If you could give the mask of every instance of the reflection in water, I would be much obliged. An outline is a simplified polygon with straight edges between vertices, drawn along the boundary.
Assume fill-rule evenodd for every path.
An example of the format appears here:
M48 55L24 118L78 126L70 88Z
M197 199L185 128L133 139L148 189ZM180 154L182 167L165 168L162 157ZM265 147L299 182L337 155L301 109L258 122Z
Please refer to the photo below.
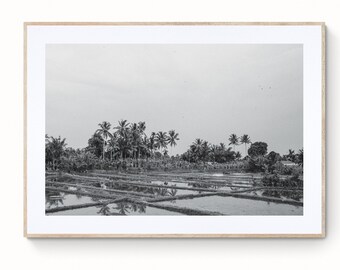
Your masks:
M177 192L177 189L173 188L172 187L169 191L169 195L172 196L176 196Z
M130 212L130 208L128 204L124 203L118 203L116 207L113 207L113 209L117 209L119 214L125 215Z
M111 213L110 208L108 205L103 205L97 213L101 215L109 215Z
M109 204L103 205L97 213L101 215L106 215L106 216L118 213L122 215L126 215L132 213L145 213L146 209L146 206L142 204L128 203L119 203L115 204L111 204L111 207Z
M120 183L108 182L110 183L106 183L106 187L111 189L115 189L119 190L136 192L141 193L150 194L158 196L175 196L177 193L177 189L176 189L172 187L176 187L176 184L164 187L159 187L145 186L147 187L141 186L135 186L128 184Z
M213 184L214 183L188 183L188 186L191 186L195 188L199 188L214 189L219 189L223 187L225 187L225 186Z
M65 194L64 193L56 192L46 192L45 199L46 209L54 208L55 207L59 207L64 205Z
M302 201L303 196L303 192L286 191L282 190L265 190L262 192L262 196L274 197L278 198L282 198L291 199L297 201Z
M186 200L173 200L166 203L175 204L182 206L196 208L204 207L211 205L209 210L222 212L226 208L225 214L253 214L258 215L263 213L274 215L281 214L301 214L303 208L291 208L266 202L255 202L251 200L232 198L213 197L197 198L190 201L190 205L185 205L189 202ZM90 194L112 194L107 189L113 189L149 194L156 196L173 196L188 194L198 194L203 193L200 191L194 191L178 189L175 187L186 187L203 188L228 191L236 189L241 191L245 187L230 187L228 183L210 182L183 183L175 182L154 181L150 182L160 186L137 186L126 183L112 181L110 182L101 183L95 182L85 184L97 187L102 187L104 190L91 190ZM148 207L142 204L128 203L113 203L95 207L57 212L61 215L69 213L81 213L106 216L113 215L174 215L175 213L164 210ZM93 202L105 202L106 200L94 197L58 192L46 191L46 209ZM249 191L245 193L260 196L291 199L297 201L303 201L303 191L273 190L267 189L263 190ZM76 191L89 192L86 188L63 186L52 183L50 186ZM52 179L52 182L78 183L73 179L64 177L62 178ZM146 182L135 182L141 184ZM251 208L247 209L250 204ZM294 210L299 209L299 211Z
M129 203L129 205L128 203L130 209L134 212L143 213L145 213L146 209L146 206L142 204Z
M181 207L192 208L210 211L217 211L225 215L303 215L303 207L277 203L247 199L241 199L232 197L210 196L202 197L191 199L175 200L175 205ZM169 202L160 202L157 204L164 205L169 205Z

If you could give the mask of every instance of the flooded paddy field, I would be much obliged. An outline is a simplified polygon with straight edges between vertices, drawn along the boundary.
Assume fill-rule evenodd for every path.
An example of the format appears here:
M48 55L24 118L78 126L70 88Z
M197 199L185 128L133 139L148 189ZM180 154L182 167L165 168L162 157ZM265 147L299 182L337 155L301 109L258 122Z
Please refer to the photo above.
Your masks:
M268 187L261 185L261 176L248 174L196 173L142 173L138 174L110 172L91 172L84 174L56 174L46 176L46 198L45 209L46 215L103 215L107 216L128 215L146 215L150 216L159 215L265 215L303 215L303 192L301 188L288 188Z
M303 215L303 208L300 206L296 206L284 204L262 201L256 201L249 199L243 199L230 197L212 196L207 197L203 197L192 199L187 199L172 201L176 206L185 207L191 207L211 211L217 210L224 215ZM160 202L160 204L166 204L169 202Z

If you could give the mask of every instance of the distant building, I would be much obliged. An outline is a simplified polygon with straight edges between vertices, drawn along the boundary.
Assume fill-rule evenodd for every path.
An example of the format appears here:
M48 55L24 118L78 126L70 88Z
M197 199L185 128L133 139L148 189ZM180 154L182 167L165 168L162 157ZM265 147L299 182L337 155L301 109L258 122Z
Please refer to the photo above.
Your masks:
M290 167L294 166L298 166L298 164L291 161L281 161L281 163L285 166Z

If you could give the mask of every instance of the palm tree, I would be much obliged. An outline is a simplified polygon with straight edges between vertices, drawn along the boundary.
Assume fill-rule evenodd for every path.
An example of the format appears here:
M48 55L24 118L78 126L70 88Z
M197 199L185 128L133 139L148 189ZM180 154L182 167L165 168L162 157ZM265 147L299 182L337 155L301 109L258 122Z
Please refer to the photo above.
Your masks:
M195 139L195 140L193 144L197 149L200 149L201 145L202 147L203 141L203 140L199 138Z
M156 135L155 139L156 139L157 148L159 148L161 153L163 152L162 150L167 147L168 141L168 137L166 132L159 131Z
M220 143L220 149L223 151L225 151L226 147L224 143Z
M216 162L216 158L219 152L219 146L217 145L212 145L211 147L210 154L212 158L213 161Z
M138 133L139 137L138 135L137 152L137 159L139 158L140 152L145 146L144 144L145 140L144 140L146 137L145 132L146 126L145 122L139 122L137 126Z
M120 151L121 158L125 159L126 156L131 147L131 135L129 131L129 126L130 124L126 121L128 120L121 120L118 122L118 126L115 127L116 130L115 134L117 134L118 139L118 143Z
M193 146L192 148L193 152L197 153L198 155L201 150L202 144L203 144L203 140L199 138L197 138L192 145Z
M141 138L140 139L140 134L137 123L131 123L129 127L129 128L131 135L131 144L133 149L132 150L132 158L138 158L137 155L139 154L137 154L139 146L139 142Z
M140 148L139 150L142 157L147 158L149 157L151 152L149 147L150 145L150 139L146 136L144 136L141 141L140 144Z
M229 145L233 145L234 149L235 152L235 146L238 145L239 139L236 134L231 134L229 138L229 143L230 141Z
M101 136L102 136L104 142L103 143L103 155L102 157L104 161L105 151L105 147L106 141L108 138L109 136L111 139L112 135L109 130L110 130L111 126L110 122L104 121L102 123L98 124L100 127L101 128L97 129L95 133L100 135Z
M138 129L140 133L140 134L145 135L144 133L146 128L146 126L145 122L139 122L138 125Z
M191 155L195 162L199 160L200 158L201 152L202 150L203 140L199 138L197 138L190 146L190 153L193 155Z
M247 134L243 134L245 135L241 136L240 141L240 143L245 145L245 156L247 156L247 144L250 144L251 142L250 138Z
M116 151L114 150L119 150L118 143L118 139L116 134L113 134L113 135L108 142L108 144L110 152L110 159L112 162L114 152Z
M289 152L287 156L287 159L292 162L294 162L295 158L295 151L291 149L288 150Z
M238 160L242 157L240 152L238 150L235 155L235 158Z
M176 141L179 140L178 136L179 134L174 131L176 130L170 130L169 133L169 143L171 147L171 156L172 154L172 148L177 145Z
M127 120L121 120L118 122L118 126L113 129L116 129L119 135L122 136L123 136L123 132L124 133L128 130L129 126L129 122L128 124Z
M166 149L164 149L163 154L164 157L168 157L168 150Z
M45 145L49 143L50 142L50 138L46 133L45 135Z
M61 139L60 135L58 138L55 138L51 136L50 139L50 141L46 144L45 149L46 147L46 159L49 159L52 163L52 169L55 170L57 169L57 164L60 160L62 156L65 152L66 142L65 143L66 139L67 138Z
M300 151L299 149L299 153L296 155L297 163L303 167L303 157L304 153L302 148Z
M154 152L153 152L156 147L156 133L154 132L152 132L149 139L148 145L149 151L150 149L151 156L153 156Z
M202 158L203 162L205 162L209 155L210 151L210 146L208 142L209 141L203 141L201 148L200 157L201 160Z

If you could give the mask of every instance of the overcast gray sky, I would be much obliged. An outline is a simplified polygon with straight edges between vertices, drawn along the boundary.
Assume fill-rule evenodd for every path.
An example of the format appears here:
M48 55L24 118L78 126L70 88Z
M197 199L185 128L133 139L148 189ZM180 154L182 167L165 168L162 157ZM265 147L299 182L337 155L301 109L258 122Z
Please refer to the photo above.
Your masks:
M116 126L119 120L126 119L130 122L146 121L146 133L175 129L179 134L180 141L172 154L183 153L195 138L201 138L215 144L222 142L228 144L228 136L233 133L239 135L248 134L253 142L263 141L268 143L269 149L284 154L291 148L297 150L303 148L303 45L251 45L207 44L203 45L189 44L183 45L133 44L129 45L105 44L51 44L46 46L46 131L47 135L66 137L69 147L83 148L100 123L105 120ZM236 148L244 155L244 146L240 146Z

